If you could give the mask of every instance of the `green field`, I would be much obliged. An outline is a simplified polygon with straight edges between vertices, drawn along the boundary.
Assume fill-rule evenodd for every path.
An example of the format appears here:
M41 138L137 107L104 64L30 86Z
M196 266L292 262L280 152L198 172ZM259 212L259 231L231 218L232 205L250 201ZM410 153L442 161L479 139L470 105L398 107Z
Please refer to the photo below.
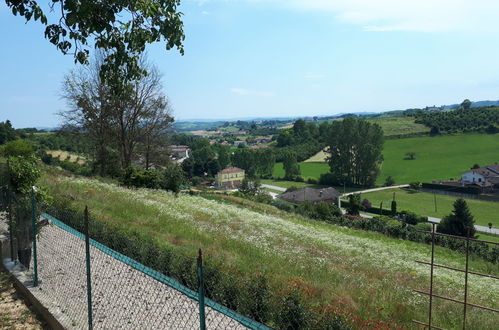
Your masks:
M441 218L451 213L453 208L453 204L457 197L441 195L434 195L429 193L419 192L415 192L403 189L389 190L385 190L363 194L361 198L367 198L375 207L379 207L381 201L383 200L384 208L389 209L393 196L394 191L398 210L408 210L423 216L429 216ZM483 226L487 226L489 222L493 223L495 228L499 228L499 203L470 199L466 199L472 214L475 218L475 223ZM435 213L435 204L434 199L436 197L437 210Z
M476 164L483 166L499 162L499 135L473 134L464 134L460 135L453 135L433 137L421 137L386 140L383 152L384 161L382 165L381 172L376 183L382 186L388 176L392 176L397 184L403 184L415 181L428 182L435 180L444 180L460 178L460 174ZM325 163L317 163L301 162L300 166L303 178L319 178L320 174L329 172L329 166ZM278 163L274 169L274 176L283 177L284 173L282 164ZM414 160L407 160L405 154L414 151L416 155Z
M306 284L307 292L316 304L340 304L343 310L349 310L353 321L357 316L366 319L380 319L389 322L388 328L409 328L413 318L426 320L427 298L413 293L413 288L426 288L428 284L428 268L412 260L429 260L430 246L392 238L376 233L344 228L290 214L264 204L258 204L228 196L221 196L224 202L186 194L175 195L161 191L141 189L130 190L119 186L88 179L50 175L45 175L41 184L54 196L71 196L71 205L82 208L87 204L93 217L109 222L126 230L136 230L148 235L162 245L195 256L199 248L203 248L205 260L216 260L222 264L245 273L261 272L269 277L271 287L277 289L291 285L298 280ZM473 302L486 305L494 304L499 288L499 283L491 279L471 277L469 281L469 291L473 296ZM459 327L462 306L439 300L435 305L434 321L440 326L448 328ZM443 269L436 269L436 286L440 294L453 295L456 289L462 290L462 278L460 274ZM482 310L471 309L469 313L469 322L481 329L493 329L498 321ZM464 267L464 255L437 246L436 251L439 262L454 267ZM499 266L472 258L470 268L476 271L499 274ZM244 207L233 203L244 203Z
M322 162L302 162L298 164L300 165L301 175L305 180L311 178L318 179L322 173L327 173L329 170L329 164ZM282 163L277 163L274 167L273 176L276 177L280 177L280 178L284 177L284 169Z
M431 128L429 128L424 125L415 123L414 120L416 119L413 117L388 117L384 118L379 118L369 119L366 121L380 125L383 130L385 136L399 135L429 132Z

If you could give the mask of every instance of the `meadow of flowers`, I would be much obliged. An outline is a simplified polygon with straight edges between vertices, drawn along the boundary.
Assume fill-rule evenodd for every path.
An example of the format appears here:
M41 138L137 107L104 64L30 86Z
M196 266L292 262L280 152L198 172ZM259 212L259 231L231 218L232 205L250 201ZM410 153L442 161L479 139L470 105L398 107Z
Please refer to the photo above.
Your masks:
M276 287L283 287L296 280L304 281L308 287L314 289L314 299L338 302L360 317L366 318L375 315L381 319L392 320L405 324L414 318L424 320L429 298L413 293L412 289L427 289L429 282L429 267L415 262L415 260L429 261L430 246L386 237L380 234L344 228L308 219L265 206L261 208L247 207L185 194L174 195L163 191L140 189L131 190L117 185L84 178L46 176L43 183L53 195L68 196L78 206L88 205L93 216L127 228L131 228L149 234L163 244L174 247L183 252L194 254L198 248L202 248L207 258L212 258L222 265L238 269L242 272L262 272L268 275ZM470 301L498 308L499 280L470 276L469 281ZM436 269L435 291L461 300L464 278L462 274L442 269ZM435 318L441 326L452 327L459 324L463 306L437 300ZM464 264L464 256L439 246L436 250L436 263L462 268ZM481 328L492 328L499 321L494 314L472 309L469 313L470 324L477 324ZM471 268L476 271L499 274L499 267L480 260L471 260Z

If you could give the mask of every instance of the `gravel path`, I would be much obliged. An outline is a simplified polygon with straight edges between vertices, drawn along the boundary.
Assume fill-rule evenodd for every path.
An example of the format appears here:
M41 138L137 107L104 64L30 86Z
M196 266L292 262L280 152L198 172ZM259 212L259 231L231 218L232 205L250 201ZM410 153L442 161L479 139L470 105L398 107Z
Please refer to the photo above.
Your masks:
M187 296L91 246L92 283L94 314L94 328L99 329L199 329L198 303ZM33 293L67 329L78 329L87 328L87 306L85 252L84 241L54 225L43 228L38 241L38 251L39 261L38 265L40 284L38 288L29 287ZM246 329L240 323L206 306L207 328L212 329Z

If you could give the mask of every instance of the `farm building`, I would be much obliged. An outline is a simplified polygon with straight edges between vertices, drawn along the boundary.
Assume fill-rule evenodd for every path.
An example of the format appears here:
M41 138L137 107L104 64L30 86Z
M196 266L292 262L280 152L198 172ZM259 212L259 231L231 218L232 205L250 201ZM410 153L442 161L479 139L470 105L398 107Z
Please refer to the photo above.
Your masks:
M232 189L236 188L240 186L245 176L245 170L235 167L228 167L218 172L215 178L216 186L220 188L228 189Z
M180 163L184 160L188 158L189 158L191 149L187 146L181 145L172 145L167 148L169 153L170 153L172 159L178 163Z
M305 187L301 189L283 193L283 194L276 196L279 198L292 203L297 203L307 201L309 201L315 204L322 201L328 203L336 203L338 199L341 195L336 189L332 188L316 189L308 187Z
M499 165L490 165L481 168L471 169L461 174L461 183L464 185L475 185L483 188L487 188L497 186L499 186Z

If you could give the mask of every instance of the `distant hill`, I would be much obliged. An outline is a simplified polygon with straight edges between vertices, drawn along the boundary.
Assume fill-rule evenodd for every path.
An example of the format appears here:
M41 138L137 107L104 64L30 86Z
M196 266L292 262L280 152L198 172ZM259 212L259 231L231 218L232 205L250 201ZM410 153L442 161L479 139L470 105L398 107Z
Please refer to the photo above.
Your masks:
M471 107L474 108L480 107L495 106L499 106L499 100L497 101L483 100L485 101L482 101L472 102ZM456 109L461 105L459 104L453 104L451 105L445 105L441 107L444 109Z

